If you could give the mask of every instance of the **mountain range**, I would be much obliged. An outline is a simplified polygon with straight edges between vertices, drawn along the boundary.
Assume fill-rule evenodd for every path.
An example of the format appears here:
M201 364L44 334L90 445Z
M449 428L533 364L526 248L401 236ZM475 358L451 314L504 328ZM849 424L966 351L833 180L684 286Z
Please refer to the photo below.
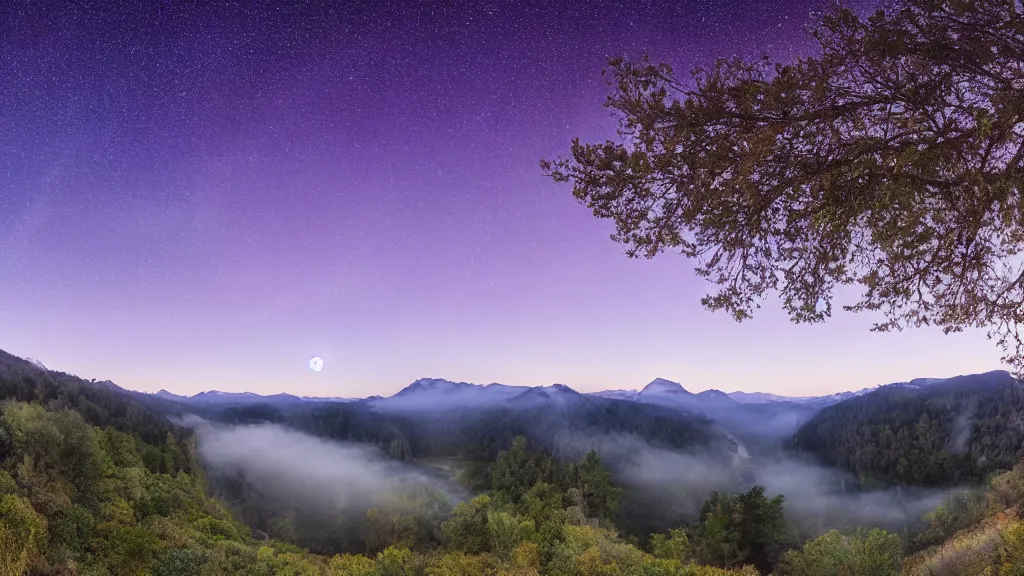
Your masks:
M164 389L162 389L153 395L163 399L195 404L229 404L298 402L349 402L357 399L326 397L301 397L283 393L265 396L249 392L236 393L213 390L199 393L192 396L186 396L174 394Z
M693 393L685 389L680 383L658 377L640 390L614 390L580 393L563 384L535 387L507 385L495 383L483 385L451 381L438 378L423 378L413 382L387 399L385 405L414 407L416 402L443 400L454 405L471 405L488 401L507 400L531 390L536 394L551 395L566 392L611 399L662 404L667 402L689 404L696 406L716 405L784 403L816 405L822 407L870 392L873 388L821 396L793 397L760 392L738 392L726 393L713 389ZM194 404L235 404L256 403L381 401L386 399L374 395L368 398L320 397L302 397L289 394L260 395L249 392L227 392L212 390L189 396L178 395L161 389L155 396L170 400ZM912 383L936 379L918 379Z
M915 389L939 385L949 379L924 378L854 391L814 397L790 397L765 393L725 392L714 389L693 393L677 382L662 378L655 379L639 390L615 390L581 393L563 384L531 387L494 383L481 385L435 378L421 378L389 397L349 398L314 398L283 394L263 396L251 393L205 392L189 397L175 395L163 390L152 396L173 402L166 410L180 410L186 406L212 415L223 409L234 410L232 418L279 419L286 420L309 410L301 407L322 404L351 405L362 413L366 411L423 419L454 418L459 414L471 419L478 417L479 413L503 410L519 414L510 420L512 427L526 426L527 419L538 418L546 421L557 418L571 419L582 414L596 415L613 409L619 422L633 421L650 410L640 410L640 406L655 407L707 419L708 425L692 420L692 426L709 426L707 434L723 436L733 442L737 451L745 455L772 454L790 444L795 434L827 408L888 388ZM553 430L559 427L547 422L543 427ZM537 413L523 420L529 410ZM627 415L629 405L636 407Z
M1017 462L1024 446L1024 386L1006 371L946 378L920 378L857 391L810 398L795 398L759 393L689 392L679 383L658 377L640 390L614 390L583 394L561 384L533 387L498 384L479 385L436 378L421 378L391 396L356 399L301 397L289 394L262 395L211 391L185 397L162 390L155 394L128 391L109 381L85 381L66 373L44 369L42 363L0 353L0 397L36 398L31 382L51 382L77 390L91 389L96 406L113 405L114 397L123 397L174 420L191 415L235 424L278 423L320 436L376 444L399 458L493 456L519 434L551 452L601 444L603 452L627 462L632 449L620 441L623 437L672 450L700 450L755 463L793 449L813 456L827 464L855 473L862 483L910 482L919 485L939 485L946 482L976 479ZM117 409L117 418L130 418L132 413Z

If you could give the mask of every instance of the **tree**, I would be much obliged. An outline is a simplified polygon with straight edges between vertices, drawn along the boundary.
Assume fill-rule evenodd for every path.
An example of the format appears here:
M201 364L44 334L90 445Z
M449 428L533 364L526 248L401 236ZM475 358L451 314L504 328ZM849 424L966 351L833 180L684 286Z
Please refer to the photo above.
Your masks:
M414 559L412 553L407 549L402 548L388 547L376 555L377 573L381 576L411 576Z
M203 569L208 561L209 552L199 548L175 548L160 554L154 561L152 572L154 576L197 576L203 573Z
M898 536L879 529L874 529L850 535L844 535L834 530L806 543L802 550L791 550L784 555L778 570L779 574L787 576L896 576L900 575L902 556L902 544Z
M38 514L25 499L10 495L2 495L0 499L0 576L16 576L25 573L31 559L43 549L47 540L47 526L45 518Z
M491 502L489 496L483 495L476 497L469 501L460 503L455 507L451 516L442 524L441 529L445 546L452 549L474 554L490 551L490 536L488 530L488 518Z
M783 496L777 496L770 499L766 497L764 487L754 486L748 492L731 496L714 492L702 508L700 521L696 533L696 552L701 562L727 567L737 567L743 564L751 564L766 574L770 571L787 536L783 508Z
M515 504L519 502L532 486L551 477L552 471L552 462L544 455L528 451L525 437L519 436L514 439L508 451L501 451L490 470L490 476L491 488L508 502Z
M1007 355L1002 359L1024 375L1024 341L1018 329L1024 321L1024 268L1018 263L1024 244L1024 22L1020 0L909 0L888 4L866 19L840 6L826 12L812 28L821 53L789 64L731 59L694 71L692 82L681 81L668 65L612 60L612 93L605 104L620 118L619 139L597 144L573 142L570 158L541 162L544 172L559 182L572 182L574 196L600 217L615 221L614 240L627 245L627 255L651 258L669 249L697 261L696 273L721 288L703 299L706 308L730 312L738 322L748 318L768 294L775 293L794 322L822 322L831 315L834 289L847 285L861 288L861 298L844 310L883 312L874 332L934 325L949 333L972 327L987 328Z
M490 511L487 517L487 530L490 537L491 549L498 557L505 561L510 561L517 546L533 534L535 529L532 520L525 520L503 511Z
M578 462L572 463L567 469L564 476L564 481L568 488L575 488L579 492L582 502L583 509L587 516L610 521L616 518L622 490L614 485L610 474L602 465L599 457L595 451L591 450Z
M661 534L652 534L650 541L650 548L652 555L659 558L684 562L690 560L691 550L691 546L688 538L684 530L680 529L671 529L668 536Z

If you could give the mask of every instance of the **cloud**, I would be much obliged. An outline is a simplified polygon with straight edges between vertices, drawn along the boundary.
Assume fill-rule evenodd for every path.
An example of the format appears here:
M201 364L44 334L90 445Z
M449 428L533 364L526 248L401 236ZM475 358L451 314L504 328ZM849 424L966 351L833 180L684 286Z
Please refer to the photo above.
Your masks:
M967 406L964 407L957 416L951 433L947 450L950 454L961 455L967 452L969 445L969 441L973 431L973 425L974 421L973 416L977 402L976 397L972 397Z
M389 458L372 445L335 441L317 437L275 424L228 426L215 424L194 416L180 419L181 424L193 427L196 431L200 456L212 475L240 474L260 492L305 508L323 511L370 508L388 494L401 489L433 488L439 490L453 500L461 500L465 495L460 489L429 470Z
M625 509L626 514L644 514L649 521L642 522L644 529L697 521L702 504L713 492L740 493L757 484L766 488L766 496L783 495L787 517L797 525L804 536L815 535L832 528L879 527L895 531L918 525L926 512L934 509L952 491L914 488L896 488L881 490L860 490L856 478L838 469L822 466L793 454L782 454L769 461L759 461L743 457L742 445L730 456L707 452L684 452L651 446L635 436L606 436L593 438L565 440L580 445L573 450L594 448L613 470L617 481L628 488L624 507L645 508L641 512Z

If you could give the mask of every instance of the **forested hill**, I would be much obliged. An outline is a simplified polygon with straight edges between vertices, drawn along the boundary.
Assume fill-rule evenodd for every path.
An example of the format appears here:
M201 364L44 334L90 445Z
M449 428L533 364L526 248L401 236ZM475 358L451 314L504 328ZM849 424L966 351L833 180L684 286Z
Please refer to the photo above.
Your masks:
M373 408L373 403L293 402L198 408L223 423L197 426L219 429L213 453L234 452L234 462L264 463L247 469L275 482L261 485L282 504L289 489L307 504L274 509L261 498L226 503L210 497L215 482L200 465L193 433L166 418L188 412L175 400L126 391L109 382L86 381L0 352L0 575L211 576L249 575L422 576L573 576L585 574L667 576L802 576L829 574L927 576L937 574L1010 576L1024 563L1024 523L1018 520L1024 493L1024 465L996 477L973 493L956 493L924 519L922 532L889 533L882 529L840 531L808 531L806 514L836 511L824 493L800 489L784 474L792 495L771 495L761 486L711 493L695 519L679 521L654 533L622 533L616 520L626 508L645 513L614 481L595 451L575 461L558 462L519 436L482 468L475 497L458 503L437 489L439 482L367 445L375 444L398 455L460 453L457 439L476 429L491 447L522 428L537 427L553 442L600 430L610 420L615 436L641 435L665 446L701 444L708 422L684 413L627 403L581 400L563 390L535 390L510 406L479 409L480 420L470 420L471 410L456 411L451 430L429 412ZM919 393L930 410L944 389L953 399L976 398L972 415L983 429L990 401L1017 405L1016 387L991 376L960 384L977 387L972 394L953 382L888 387L881 395L913 407ZM876 495L852 495L837 503L843 510L885 501L888 513L900 500ZM343 500L359 486L377 489L373 501ZM410 472L405 483L379 488L395 469ZM672 469L678 474L707 474L705 467L695 466ZM235 484L261 481L259 476L232 475ZM874 415L875 400L851 403ZM672 419L693 426L658 431ZM640 472L653 473L658 463L650 459ZM501 433L483 433L488 422ZM317 516L302 516L316 503Z
M938 380L924 379L884 386L872 392L826 408L800 428L792 441L795 448L814 453L827 463L857 474L865 485L900 484L935 486L980 480L993 471L1010 468L1020 460L1024 439L1024 386L1007 372L996 372Z
M173 425L165 415L146 406L147 400L145 396L127 391L107 381L87 381L72 375L57 371L44 369L28 361L0 350L0 401L7 400L37 403L52 411L71 410L77 412L90 426L111 427L117 431L131 433L139 438L142 458L148 467L157 472L180 468L189 473L196 463L179 459L172 467L165 464L165 454L157 447L165 446L176 454L194 453L194 439L189 431Z
M490 405L468 406L440 406L422 410L388 410L377 407L371 402L331 402L275 405L251 405L214 407L201 412L205 417L231 424L257 423L262 421L278 423L322 437L376 444L398 459L456 457L491 461L518 436L523 436L534 446L556 457L578 458L591 449L599 449L611 460L617 443L601 441L610 437L631 436L654 446L711 452L727 457L734 446L707 418L696 414L684 414L668 408L574 394L562 402L533 402L530 397Z

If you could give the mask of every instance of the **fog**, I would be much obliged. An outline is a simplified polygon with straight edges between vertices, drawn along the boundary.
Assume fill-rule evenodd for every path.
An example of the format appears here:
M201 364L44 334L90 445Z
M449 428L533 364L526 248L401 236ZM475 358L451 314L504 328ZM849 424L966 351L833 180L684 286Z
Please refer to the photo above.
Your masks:
M260 492L302 507L322 510L363 509L371 507L388 494L400 489L432 488L440 491L451 500L458 501L466 496L464 491L430 470L395 460L384 455L375 447L364 444L341 442L317 437L275 424L265 424L230 426L210 422L191 415L179 422L195 429L200 457L212 476L240 475Z
M976 398L972 397L967 405L962 408L955 421L947 449L948 453L959 455L966 453L969 446L968 442L973 432L973 415L977 402Z
M554 438L555 452L565 458L579 458L592 448L598 452L618 483L624 487L622 528L632 533L645 534L698 521L700 508L712 492L739 493L757 484L765 487L768 496L783 495L786 514L803 536L813 536L832 528L879 527L895 531L918 526L924 514L936 507L952 491L919 489L859 490L857 479L836 469L780 452L770 458L750 458L742 444L719 443L699 451L684 452L651 445L636 436L611 434L595 436L563 431ZM435 470L394 460L372 446L328 440L274 424L227 426L192 417L180 422L196 429L200 456L213 479L239 477L267 502L267 507L301 509L318 513L358 513L376 505L387 495L405 489L433 488L440 491L453 503L470 495Z
M439 379L425 378L417 381L393 396L376 399L369 404L378 412L396 412L425 415L442 415L453 409L462 411L487 408L499 405L532 389L525 386L511 386L494 383L486 385L476 385Z
M617 481L628 488L626 506L644 507L648 522L641 522L645 526L697 521L702 503L714 492L739 493L757 484L765 487L767 496L783 495L786 515L805 533L817 534L833 528L844 529L865 526L898 530L919 525L923 517L953 491L947 490L896 488L884 490L859 490L856 478L835 468L821 466L793 455L779 455L769 461L758 461L745 457L742 445L729 458L713 453L686 453L654 447L633 436L605 436L598 438L577 439L583 449L590 447L607 456Z

